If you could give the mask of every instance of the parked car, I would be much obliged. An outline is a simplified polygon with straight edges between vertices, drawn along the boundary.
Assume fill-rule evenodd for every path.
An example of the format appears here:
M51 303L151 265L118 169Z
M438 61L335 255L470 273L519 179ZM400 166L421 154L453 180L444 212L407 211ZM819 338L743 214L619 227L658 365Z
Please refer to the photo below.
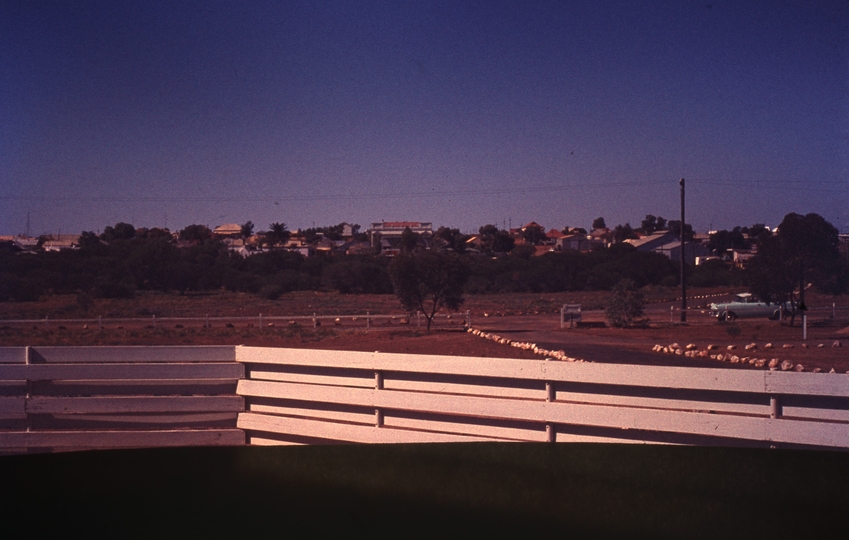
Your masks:
M750 293L737 294L734 301L726 303L713 303L710 307L712 313L719 321L723 321L727 320L732 321L738 318L751 318L766 317L772 320L778 320L785 314L790 312L785 303L771 303L759 301Z

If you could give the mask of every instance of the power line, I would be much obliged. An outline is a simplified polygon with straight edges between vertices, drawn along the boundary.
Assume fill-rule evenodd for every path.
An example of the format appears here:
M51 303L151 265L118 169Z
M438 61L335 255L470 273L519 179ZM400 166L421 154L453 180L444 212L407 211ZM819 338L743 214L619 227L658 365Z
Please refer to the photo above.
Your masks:
M671 180L654 180L650 181L605 182L558 184L491 189L483 188L452 190L438 190L388 193L384 192L299 195L276 195L272 194L248 196L175 196L171 197L155 196L130 197L126 196L92 196L0 195L0 200L17 201L31 201L78 202L82 201L101 202L244 202L280 201L293 202L326 201L342 199L400 199L412 197L426 198L460 196L466 197L477 196L492 196L536 193L577 189L594 189L653 186L671 186ZM834 181L818 182L816 187L807 181L797 180L751 181L744 182L720 179L694 179L687 182L691 185L728 185L744 188L776 191L797 190L803 187L809 192L840 193L849 193L847 182Z

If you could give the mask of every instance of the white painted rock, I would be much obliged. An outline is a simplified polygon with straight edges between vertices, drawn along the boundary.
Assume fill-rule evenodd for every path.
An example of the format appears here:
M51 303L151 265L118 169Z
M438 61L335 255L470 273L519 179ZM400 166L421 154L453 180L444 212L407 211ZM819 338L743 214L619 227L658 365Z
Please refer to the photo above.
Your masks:
M782 371L786 371L792 369L793 367L793 363L787 360L786 360L781 363L780 368L781 366Z

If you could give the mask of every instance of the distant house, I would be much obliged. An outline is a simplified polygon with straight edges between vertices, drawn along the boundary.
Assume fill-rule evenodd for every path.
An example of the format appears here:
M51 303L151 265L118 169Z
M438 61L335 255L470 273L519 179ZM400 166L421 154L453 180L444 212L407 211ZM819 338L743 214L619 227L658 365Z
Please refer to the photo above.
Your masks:
M242 235L242 230L241 225L235 224L223 224L215 228L212 232L213 236L219 238L240 238Z
M348 243L345 249L345 255L365 255L374 253L374 249L368 241L354 241L349 243Z
M549 245L556 245L558 240L566 236L563 232L552 228L552 229L545 233L546 240L542 243Z
M354 235L354 225L350 224L346 222L342 222L342 231L341 236L346 239L352 238Z
M732 249L731 252L732 261L735 267L740 268L744 268L749 260L756 254L752 250L744 249Z
M419 234L419 245L425 247L429 247L433 236L433 230L432 223L428 222L389 222L383 221L373 223L369 231L368 230L372 247L380 246L381 254L392 256L400 252L400 241L404 230L408 228L414 233Z
M56 252L66 250L78 249L80 234L57 234L55 235L47 235L43 237L43 241L41 244L41 249L50 252Z
M608 228L597 228L590 231L588 235L590 239L596 241L600 242L604 245L609 244L612 240L612 231Z
M674 261L681 261L681 244L680 237L672 232L668 231L658 231L654 233L637 239L624 240L640 251L653 252L665 255ZM694 265L697 257L702 257L710 255L709 249L703 244L691 241L685 244L684 259L687 264Z
M590 251L595 251L603 249L605 245L604 241L594 239L588 235L576 234L563 235L563 236L557 240L555 246L558 251L564 251L569 250L585 252Z

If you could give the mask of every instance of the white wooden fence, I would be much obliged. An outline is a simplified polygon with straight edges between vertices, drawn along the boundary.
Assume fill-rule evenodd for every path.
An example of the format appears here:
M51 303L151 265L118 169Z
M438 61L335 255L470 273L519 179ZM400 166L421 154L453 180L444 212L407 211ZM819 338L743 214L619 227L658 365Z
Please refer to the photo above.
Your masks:
M235 361L234 347L34 347L0 348L0 453L73 449L244 444L244 433L235 427L237 415L244 410L244 400L235 393L236 382L244 376L244 367Z
M49 450L165 446L486 441L576 441L794 447L849 448L849 376L840 374L621 365L568 362L225 346L219 347L40 347L0 348L0 453Z
M236 359L246 366L246 378L238 383L238 393L246 398L246 411L239 415L238 426L247 432L249 444L284 444L338 442L378 443L385 442L518 441L585 441L849 448L849 375L766 371L621 365L548 361L241 347L236 350Z

